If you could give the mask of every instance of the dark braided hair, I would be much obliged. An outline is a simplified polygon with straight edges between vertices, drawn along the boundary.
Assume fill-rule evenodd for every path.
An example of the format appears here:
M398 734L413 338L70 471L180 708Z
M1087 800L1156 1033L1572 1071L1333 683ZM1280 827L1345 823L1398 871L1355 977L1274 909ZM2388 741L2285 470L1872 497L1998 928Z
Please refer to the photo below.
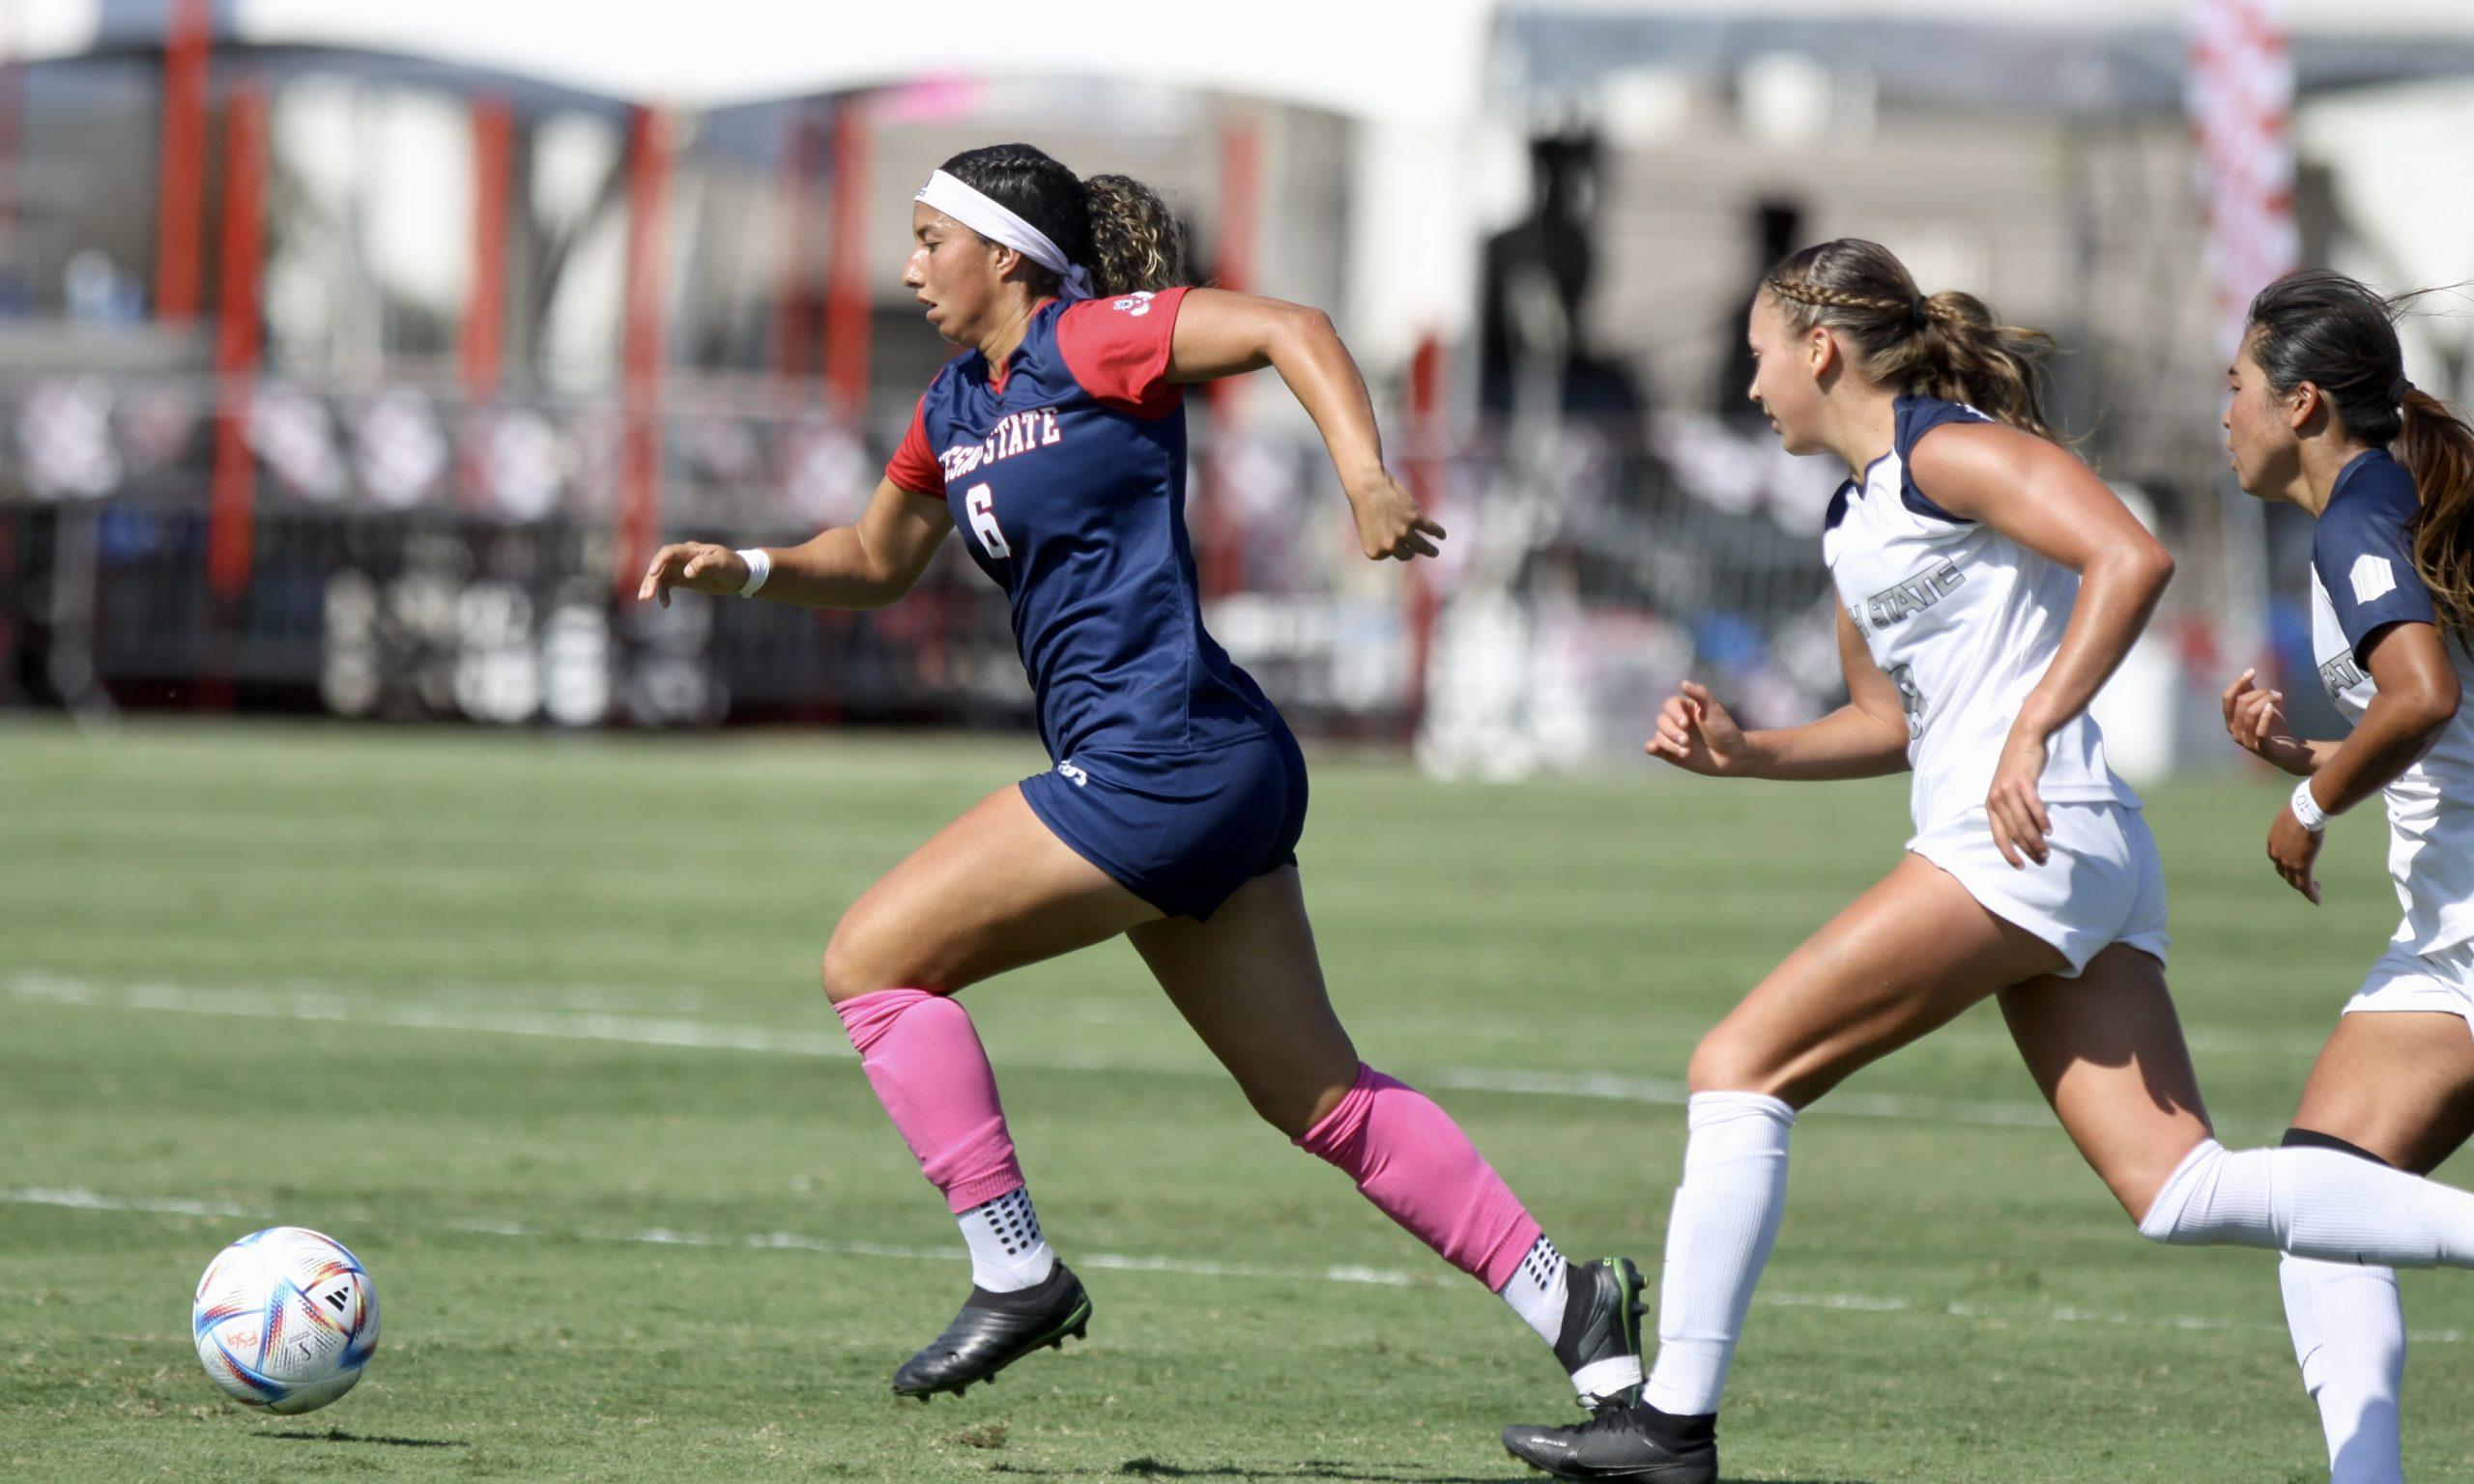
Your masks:
M2335 420L2350 438L2372 447L2389 448L2414 478L2420 505L2412 534L2414 565L2433 597L2442 628L2462 645L2474 647L2474 429L2436 398L2410 385L2393 321L2420 293L2385 298L2353 278L2328 270L2305 270L2281 278L2258 293L2249 308L2244 344L2274 393L2284 397L2308 381L2326 398Z
M1783 260L1765 277L1764 286L1796 331L1825 324L1850 343L1856 370L1866 381L1903 392L1967 403L2004 422L2055 442L2065 442L2043 416L2043 363L2053 342L2041 331L2001 325L1981 300L1960 291L1922 295L1903 264L1884 246L1862 239L1841 239L1803 248Z
M1046 235L1070 261L1089 269L1095 293L1102 297L1172 287L1188 281L1184 229L1157 193L1129 176L1101 174L1084 181L1041 150L1022 142L970 149L947 159L940 168L1010 210ZM1055 272L1027 262L1023 272L1035 293L1053 293L1059 285Z

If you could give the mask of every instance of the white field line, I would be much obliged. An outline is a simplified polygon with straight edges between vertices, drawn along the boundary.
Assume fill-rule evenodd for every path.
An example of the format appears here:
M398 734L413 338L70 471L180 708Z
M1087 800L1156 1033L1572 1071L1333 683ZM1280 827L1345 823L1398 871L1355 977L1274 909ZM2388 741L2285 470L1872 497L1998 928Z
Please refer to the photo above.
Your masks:
M961 1243L920 1246L831 1240L786 1232L730 1235L658 1227L631 1230L544 1228L518 1223L474 1219L444 1221L440 1229L465 1235L710 1248L804 1251L833 1256L918 1261L966 1261L968 1253ZM1461 1280L1438 1273L1415 1273L1349 1265L1315 1268L1283 1268L1140 1255L1084 1253L1074 1256L1074 1266L1082 1269L1168 1273L1187 1276L1348 1283L1396 1287L1449 1287ZM273 1213L218 1202L167 1198L120 1198L80 1188L0 1188L0 1204L49 1207L109 1213L146 1213L266 1221L277 1219Z
M693 1017L706 998L696 990L676 990L668 1013L629 1013L635 991L597 985L514 986L513 991L547 1007L532 1013L475 1012L469 1004L503 998L509 985L448 985L461 998L374 1005L370 991L311 982L260 990L148 984L107 985L57 974L20 973L5 987L15 998L55 1003L305 1019L333 1019L415 1029L460 1030L803 1055L847 1056L849 1047L840 1037L766 1028L725 1028ZM2271 1056L2295 1060L2316 1057L2327 1035L2185 1025L2186 1044L2201 1054ZM1609 1075L1583 1077L1600 1090L1537 1088L1559 1095L1666 1102L1678 1100L1681 1083ZM1091 1024L1137 1023L1141 1017L1107 1002L1078 1001L1053 1005L1054 1016ZM2008 1037L1958 1026L1936 1033L1935 1044L2007 1049ZM1078 1061L1059 1070L1122 1070L1172 1074L1190 1070ZM1994 1121L2010 1119L2025 1104L1991 1104L2003 1110ZM1526 1091L1470 1080L1469 1090ZM1880 1112L1874 1116L1922 1116L1904 1112ZM613 1034L587 1034L597 1023Z
M1446 1068L1422 1079L1428 1085L1445 1089L1594 1099L1682 1106L1689 1092L1681 1080L1604 1073L1573 1073L1474 1068ZM2042 1104L1945 1100L1875 1094L1841 1092L1814 1107L1818 1113L2005 1127L2049 1128L2057 1126L2053 1113Z
M796 1251L852 1258L963 1262L968 1255L961 1245L915 1246L829 1240L786 1231L734 1235L658 1228L625 1231L598 1229L558 1230L499 1221L462 1220L445 1222L442 1229L459 1234L506 1238L747 1250ZM2282 1326L2203 1316L2139 1314L2062 1307L2021 1313L1963 1302L1925 1304L1899 1298L1846 1294L1768 1293L1756 1296L1767 1306L2015 1323L2093 1324L2138 1328L2285 1334ZM1442 1288L1457 1286L1463 1280L1436 1272L1414 1272L1345 1265L1318 1269L1272 1267L1126 1254L1087 1253L1073 1257L1077 1268L1246 1280L1313 1281L1400 1287ZM118 1198L83 1189L0 1188L0 1204L49 1207L116 1213L162 1213L273 1221L273 1213L225 1203L176 1198ZM2469 1338L2463 1330L2410 1331L2411 1342L2455 1345Z
M356 1024L413 1030L491 1034L810 1057L850 1058L849 1041L837 1033L723 1024L686 1017L629 1015L597 1011L512 1011L442 1004L379 1001L326 985L255 990L152 984L109 985L56 975L21 974L7 983L6 995L20 1002L88 1008ZM1571 1098L1681 1107L1689 1094L1679 1080L1609 1073L1448 1067L1424 1071L1417 1080L1435 1089ZM2042 1104L1947 1100L1843 1091L1816 1108L1816 1113L2008 1127L2052 1128L2054 1116ZM1050 1071L1091 1071L1217 1078L1224 1073L1206 1064L1134 1062L1096 1055L1043 1058L1010 1057L1005 1065Z

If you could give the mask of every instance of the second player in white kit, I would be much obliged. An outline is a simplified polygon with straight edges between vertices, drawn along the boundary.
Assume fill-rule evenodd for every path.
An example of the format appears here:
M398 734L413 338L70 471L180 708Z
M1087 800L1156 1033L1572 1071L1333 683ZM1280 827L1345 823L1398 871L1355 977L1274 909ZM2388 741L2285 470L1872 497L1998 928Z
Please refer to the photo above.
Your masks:
M1717 1478L1714 1413L1784 1205L1789 1134L1798 1111L1857 1070L1993 996L2059 1122L2144 1235L2160 1242L2249 1244L2326 1260L2474 1266L2474 1197L2323 1146L2228 1152L2213 1139L2164 976L2165 900L2157 856L2134 793L2111 774L2087 704L2136 639L2172 569L2169 556L2104 484L2056 441L2037 408L2036 334L2000 326L1971 295L1923 295L1885 247L1844 239L1792 254L1766 278L1747 326L1757 371L1750 391L1793 453L1833 455L1851 473L1829 513L1824 550L1837 588L1848 704L1806 727L1747 732L1697 683L1667 702L1649 752L1706 776L1824 781L1913 770L1914 837L1888 873L1788 956L1696 1047L1689 1069L1689 1135L1666 1241L1655 1361L1639 1404L1606 1407L1584 1425L1507 1429L1508 1449L1560 1477L1711 1484Z

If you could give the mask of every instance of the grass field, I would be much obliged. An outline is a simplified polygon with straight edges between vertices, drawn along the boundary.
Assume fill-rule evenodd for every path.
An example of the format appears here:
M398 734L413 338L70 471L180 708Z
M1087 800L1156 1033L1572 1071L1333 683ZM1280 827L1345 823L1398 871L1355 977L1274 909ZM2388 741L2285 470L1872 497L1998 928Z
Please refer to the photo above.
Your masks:
M1525 1476L1494 1441L1504 1421L1576 1418L1552 1360L1516 1321L1250 1115L1120 946L1092 951L972 991L1048 1230L1095 1291L1091 1341L1029 1361L962 1403L896 1404L889 1370L947 1318L967 1283L951 1225L867 1090L812 972L838 906L977 794L1041 764L1029 745L803 736L710 742L259 727L140 726L103 738L25 723L0 728L0 1479L589 1479L1494 1480ZM2267 1254L2161 1251L2139 1241L2043 1111L1993 1015L1981 1012L1854 1081L1798 1126L1790 1212L1738 1370L1723 1432L1731 1478L1806 1482L2323 1479L2316 1421L2296 1381ZM1336 997L1366 1058L1437 1095L1571 1253L1630 1252L1654 1272L1683 1136L1677 1083L1694 1037L1799 937L1891 862L1903 834L1904 783L1795 789L1648 776L1495 787L1432 785L1391 765L1325 760L1302 857ZM2394 923L2373 816L2334 830L2316 914L2273 879L2258 843L2280 790L2263 781L2160 788L2150 802L2174 895L2175 983L2214 1110L2229 1140L2274 1135L2334 1014ZM186 1303L204 1261L235 1235L279 1219L351 1242L378 1280L385 1340L360 1390L308 1418L270 1419L218 1399L190 1356ZM2474 1375L2474 1276L2406 1274L2414 1345L2407 1463L2417 1480L2474 1479L2474 1413L2450 1402Z

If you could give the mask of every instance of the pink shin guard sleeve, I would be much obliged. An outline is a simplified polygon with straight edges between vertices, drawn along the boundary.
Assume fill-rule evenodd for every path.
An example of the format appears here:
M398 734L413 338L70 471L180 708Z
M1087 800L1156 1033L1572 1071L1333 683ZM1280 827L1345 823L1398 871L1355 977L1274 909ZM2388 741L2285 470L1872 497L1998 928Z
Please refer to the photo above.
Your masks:
M966 1012L950 998L912 988L894 988L858 996L836 1006L872 1086L929 1180L944 1193L956 1214L1025 1185L1002 1112L992 1068Z
M1540 1227L1446 1112L1414 1089L1361 1063L1355 1084L1338 1105L1294 1143L1347 1174L1378 1209L1492 1292L1503 1288L1540 1235Z

